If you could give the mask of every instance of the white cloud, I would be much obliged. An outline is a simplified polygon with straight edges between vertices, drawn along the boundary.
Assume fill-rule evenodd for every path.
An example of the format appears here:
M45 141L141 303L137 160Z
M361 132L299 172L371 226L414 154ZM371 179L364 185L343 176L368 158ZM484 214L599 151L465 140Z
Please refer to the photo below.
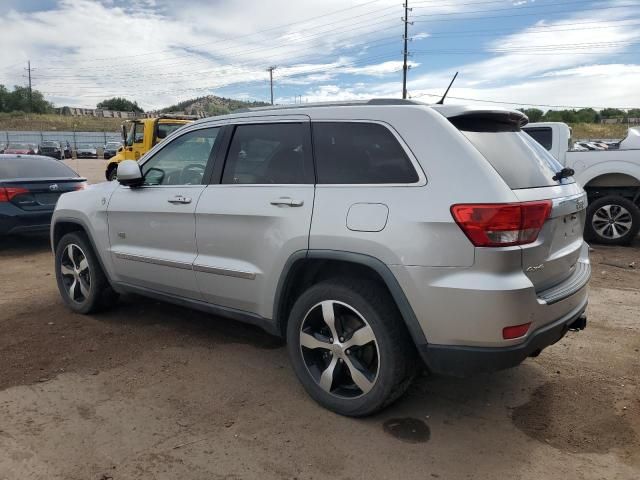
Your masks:
M250 99L251 86L269 82L265 67L276 64L276 89L303 90L310 101L400 95L400 2L393 0L375 2L334 0L295 2L276 0L264 2L194 0L181 2L178 9L171 0L61 0L50 11L22 13L10 8L0 19L1 66L0 84L23 84L23 64L31 57L34 68L34 85L57 103L90 106L110 95L123 95L136 99L145 108L161 107L231 85ZM580 10L561 20L539 22L518 32L486 43L473 42L473 49L486 49L495 52L485 60L420 73L423 68L416 62L409 76L411 94L442 94L455 70L461 70L451 96L504 100L512 99L535 103L600 103L610 105L638 104L639 65L620 63L634 57L613 57L618 53L638 50L628 44L640 41L638 25L625 25L624 19L639 19L640 9L631 7L587 13ZM449 0L445 3L429 5L429 14L479 9L467 0ZM429 37L430 23L412 36L416 41ZM380 50L377 44L398 41L398 49ZM588 25L573 27L570 23L598 22L597 32ZM299 23L316 15L317 19Z

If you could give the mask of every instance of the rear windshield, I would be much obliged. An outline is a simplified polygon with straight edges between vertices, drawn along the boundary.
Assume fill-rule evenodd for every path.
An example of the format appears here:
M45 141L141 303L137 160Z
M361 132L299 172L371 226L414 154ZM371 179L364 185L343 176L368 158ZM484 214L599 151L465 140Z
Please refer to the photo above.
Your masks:
M23 178L30 178L34 179L41 178L74 178L79 176L74 171L62 163L55 160L44 159L40 158L28 158L23 157L19 158L0 158L0 181L8 179Z
M520 189L553 186L568 183L574 183L573 178L563 179L559 182L551 178L563 168L552 155L541 145L527 134L521 131L501 131L497 132L477 131L468 131L460 130L492 165L511 189Z

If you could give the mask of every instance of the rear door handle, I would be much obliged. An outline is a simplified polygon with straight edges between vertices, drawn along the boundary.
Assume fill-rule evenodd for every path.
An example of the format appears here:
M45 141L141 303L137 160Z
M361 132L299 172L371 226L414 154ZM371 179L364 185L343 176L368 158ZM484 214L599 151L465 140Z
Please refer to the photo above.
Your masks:
M281 197L279 198L271 201L270 204L276 206L281 206L300 207L304 205L304 201L302 200L293 199L289 197Z
M187 197L182 195L175 195L175 196L168 199L168 202L174 204L188 204L192 202L192 201L191 197Z

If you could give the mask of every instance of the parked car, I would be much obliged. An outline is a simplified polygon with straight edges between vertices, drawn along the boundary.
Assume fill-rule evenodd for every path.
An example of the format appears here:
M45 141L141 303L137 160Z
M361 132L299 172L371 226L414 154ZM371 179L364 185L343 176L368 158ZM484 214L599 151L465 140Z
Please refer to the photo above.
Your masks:
M98 158L97 152L97 148L95 146L88 144L79 144L76 150L76 154L77 158Z
M201 120L176 131L137 161L125 160L118 165L117 180L60 197L51 228L57 284L64 302L74 312L89 313L113 303L115 293L134 292L251 323L286 339L293 370L311 397L323 406L344 415L361 416L377 411L403 394L420 365L418 353L431 373L466 375L512 367L561 339L568 330L586 326L587 284L590 274L588 248L582 237L587 195L546 150L520 130L527 118L520 111L479 109L396 100L374 101L286 108L276 107Z
M64 150L60 143L56 141L44 141L39 147L39 153L42 155L47 156L61 160L65 158L64 154Z
M11 143L5 148L3 153L8 154L13 154L32 155L37 153L37 146L33 144L25 143Z
M575 178L584 188L588 196L589 204L586 221L585 234L588 240L602 244L619 245L629 244L640 230L640 128L630 128L627 137L620 142L580 142L581 148L571 148L571 129L567 124L556 122L545 122L526 125L524 130L541 143L559 162L562 166L574 172ZM599 145L607 145L606 149Z
M103 151L103 155L104 159L109 159L115 156L120 148L122 147L122 143L120 142L107 142L104 146Z
M0 235L48 231L56 202L62 193L86 188L86 179L81 177L69 167L49 157L41 156L25 156L10 154L0 154Z

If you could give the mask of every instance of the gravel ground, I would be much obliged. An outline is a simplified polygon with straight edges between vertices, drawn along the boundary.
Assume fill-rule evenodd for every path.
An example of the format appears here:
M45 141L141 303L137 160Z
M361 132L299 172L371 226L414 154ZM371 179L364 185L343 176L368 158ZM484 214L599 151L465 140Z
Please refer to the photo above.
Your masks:
M111 311L86 317L70 313L60 301L54 281L52 256L46 238L0 238L0 479L278 479L282 478L347 479L552 479L640 479L640 241L630 248L598 247L591 253L594 266L587 330L569 334L562 341L515 369L466 379L421 376L403 399L374 417L358 420L343 418L322 409L306 396L290 369L283 344L258 329L189 310L133 296L124 297ZM70 160L69 164L93 181L101 180L104 161Z

